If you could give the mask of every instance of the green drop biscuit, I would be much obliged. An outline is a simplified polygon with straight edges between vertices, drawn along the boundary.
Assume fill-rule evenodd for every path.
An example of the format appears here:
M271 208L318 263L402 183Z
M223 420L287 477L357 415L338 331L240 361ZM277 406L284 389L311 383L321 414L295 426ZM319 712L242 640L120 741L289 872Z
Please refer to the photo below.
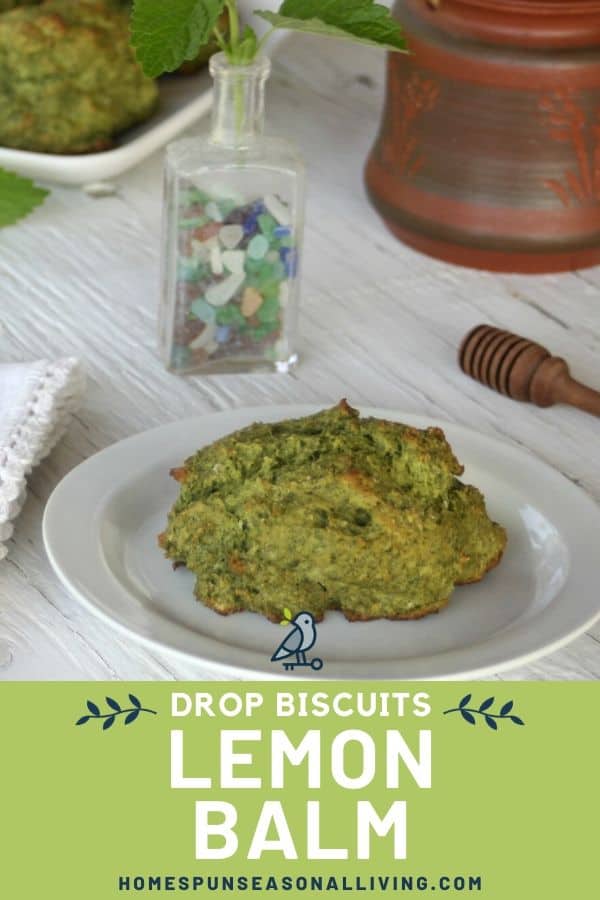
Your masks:
M159 543L175 565L184 565L196 575L196 597L223 615L248 609L279 622L285 606L295 613L308 609L319 621L327 609L340 609L349 620L417 619L444 607L456 585L478 581L500 561L506 544L506 531L488 518L481 492L457 479L463 470L439 428L420 429L375 418L363 418L344 401L334 408L309 417L270 424L255 424L205 447L172 472L182 487Z

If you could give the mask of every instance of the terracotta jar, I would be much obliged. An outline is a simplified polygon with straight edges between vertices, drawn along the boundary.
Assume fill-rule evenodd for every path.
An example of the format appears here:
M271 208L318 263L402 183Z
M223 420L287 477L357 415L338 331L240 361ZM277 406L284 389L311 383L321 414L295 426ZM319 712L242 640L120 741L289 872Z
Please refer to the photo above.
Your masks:
M367 165L366 180L371 199L394 234L421 251L459 264L504 271L537 272L567 270L600 263L600 0L398 0L394 10L407 31L411 55L389 54L386 104L380 133Z

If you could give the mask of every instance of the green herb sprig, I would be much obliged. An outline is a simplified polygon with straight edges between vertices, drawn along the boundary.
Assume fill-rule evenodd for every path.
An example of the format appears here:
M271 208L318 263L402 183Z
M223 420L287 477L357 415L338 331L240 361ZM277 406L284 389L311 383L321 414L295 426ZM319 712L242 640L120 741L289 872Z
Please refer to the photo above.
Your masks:
M132 18L132 43L145 73L152 77L177 69L185 62L195 59L201 47L214 40L234 65L248 65L259 53L274 30L283 29L352 40L394 51L406 51L406 43L400 26L386 7L372 0L284 0L278 12L255 10L255 15L267 21L272 26L260 41L252 26L241 27L237 0L170 0L166 10L164 0L135 0ZM226 36L219 27L219 19L225 11L229 15L229 32Z

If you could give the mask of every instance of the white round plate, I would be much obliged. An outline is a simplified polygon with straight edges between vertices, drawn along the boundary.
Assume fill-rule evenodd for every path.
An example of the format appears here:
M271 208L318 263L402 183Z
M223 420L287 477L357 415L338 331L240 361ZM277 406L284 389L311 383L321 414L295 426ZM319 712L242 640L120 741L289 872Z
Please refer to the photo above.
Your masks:
M315 651L324 662L320 678L387 678L410 679L473 678L521 665L556 649L588 628L600 614L598 589L600 510L581 490L532 455L463 427L381 409L361 409L361 413L424 426L440 424L465 470L463 478L483 490L491 517L507 527L509 539L504 561L479 584L457 588L446 610L415 622L348 623L339 612L329 612L319 627ZM193 575L184 569L174 571L157 547L157 534L164 529L167 513L179 490L168 471L202 446L255 421L272 421L316 413L314 406L282 406L229 411L162 426L115 444L79 465L56 487L44 515L44 542L53 567L69 591L96 614L141 641L211 665L222 675L285 676L282 665L269 660L284 634L283 629L250 612L224 618L193 599ZM298 669L295 675L314 674L311 669Z

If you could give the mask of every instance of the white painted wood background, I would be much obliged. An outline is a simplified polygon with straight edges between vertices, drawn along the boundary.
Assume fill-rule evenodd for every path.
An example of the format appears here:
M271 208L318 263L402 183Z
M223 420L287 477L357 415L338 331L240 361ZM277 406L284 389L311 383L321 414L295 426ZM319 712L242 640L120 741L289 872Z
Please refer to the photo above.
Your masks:
M344 396L358 404L383 406L451 419L529 448L600 501L600 421L563 407L543 411L504 399L463 376L455 362L457 344L468 329L482 320L529 335L571 361L575 376L600 388L600 268L566 275L531 278L485 274L451 267L417 255L391 238L366 200L361 171L377 128L383 94L383 56L376 51L306 38L286 44L276 64L268 96L270 128L295 140L308 161L310 179L301 324L304 345L301 364L291 376L266 375L179 379L162 370L155 347L162 153L121 178L116 196L94 199L75 189L55 189L45 206L26 222L0 233L0 359L16 360L76 354L84 361L91 380L85 404L62 443L31 478L28 501L19 520L7 560L0 565L0 679L195 679L212 676L201 667L142 647L97 620L67 595L50 569L42 544L41 523L44 504L59 479L81 460L113 442L154 425L197 414L247 405L305 402L331 404ZM553 679L600 678L600 625L588 634L538 663L513 671L502 678Z

